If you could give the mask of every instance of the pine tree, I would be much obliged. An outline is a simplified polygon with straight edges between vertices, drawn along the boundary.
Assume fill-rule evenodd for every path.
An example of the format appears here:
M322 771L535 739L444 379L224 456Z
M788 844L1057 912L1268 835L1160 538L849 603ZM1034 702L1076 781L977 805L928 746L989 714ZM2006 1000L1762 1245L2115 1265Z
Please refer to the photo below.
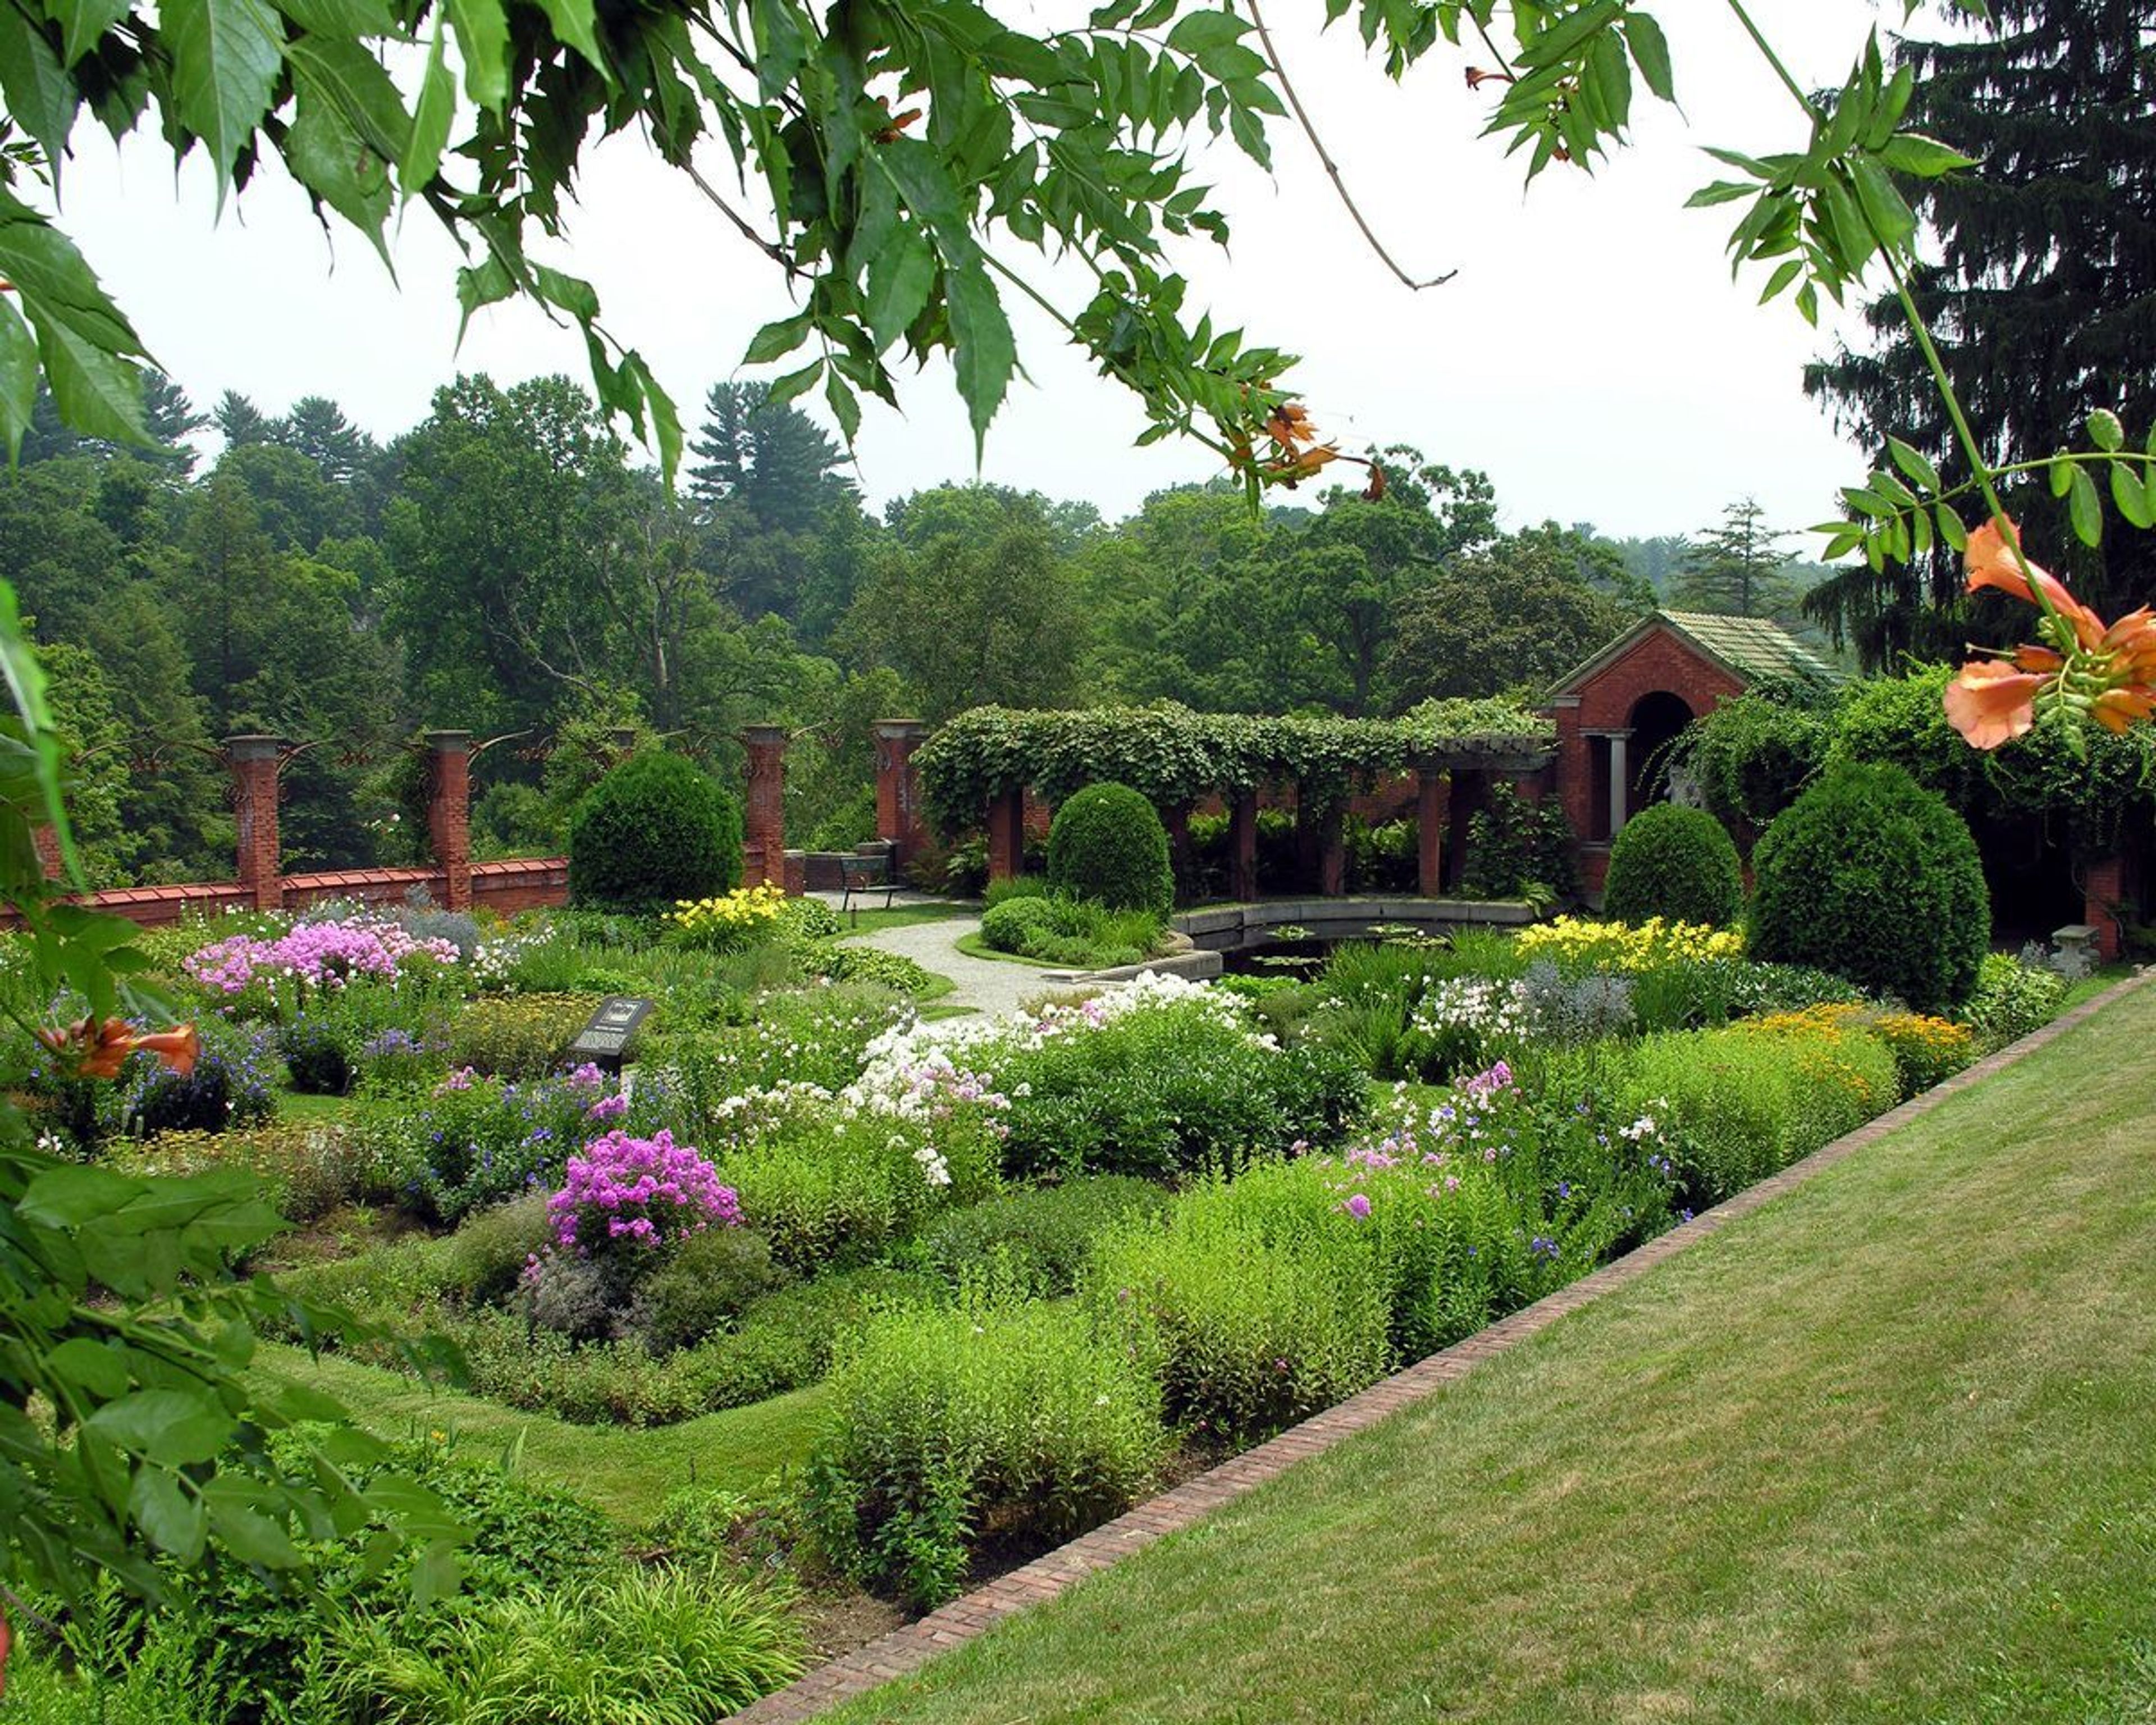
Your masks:
M764 384L724 382L713 386L706 399L705 426L691 444L690 493L708 506L730 501L743 506L762 531L796 533L813 531L832 510L852 498L853 486L842 473L847 457L826 433L789 403L772 404Z
M1897 54L1921 75L1907 123L1983 162L1971 172L1902 187L1931 231L1938 257L1916 277L1914 295L1990 461L2011 463L2080 444L2087 414L2107 407L2141 437L2156 414L2156 59L2144 39L2156 23L2151 0L1992 0L1997 33L1962 43L1903 41ZM1946 657L1969 637L2005 640L2020 623L2007 606L1964 615L1955 559L1943 552L1913 567L1840 571L1807 597L1805 608L1873 667L1906 652ZM1865 311L1875 342L1809 368L1805 387L1883 460L1887 435L1899 435L1930 456L1950 485L1968 477L1928 374L1894 300L1886 296ZM2101 552L2080 549L2046 488L2023 485L2005 496L2033 550L2102 610L2120 610L2156 595L2156 557L2147 541L2109 521Z
M1669 602L1677 608L1748 617L1768 616L1787 612L1794 603L1795 590L1783 571L1789 558L1781 545L1788 536L1764 526L1764 511L1749 496L1727 506L1721 525L1706 530L1688 545L1669 584Z
M211 417L228 450L275 440L277 423L262 413L249 398L229 388L223 394Z

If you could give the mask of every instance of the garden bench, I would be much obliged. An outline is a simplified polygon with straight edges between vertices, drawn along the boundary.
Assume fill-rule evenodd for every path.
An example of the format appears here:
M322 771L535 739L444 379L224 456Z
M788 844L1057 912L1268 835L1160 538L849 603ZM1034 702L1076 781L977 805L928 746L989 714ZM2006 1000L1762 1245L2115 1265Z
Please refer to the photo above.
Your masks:
M877 855L846 856L841 859L842 907L857 926L858 907L855 902L855 897L880 891L884 896L884 907L888 909L901 884L896 873L892 853L887 850Z

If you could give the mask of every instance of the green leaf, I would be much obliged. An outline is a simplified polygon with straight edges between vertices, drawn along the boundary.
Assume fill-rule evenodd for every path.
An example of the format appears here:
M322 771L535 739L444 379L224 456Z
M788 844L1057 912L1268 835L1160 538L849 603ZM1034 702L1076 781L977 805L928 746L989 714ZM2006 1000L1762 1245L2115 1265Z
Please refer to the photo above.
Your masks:
M502 0L449 0L449 16L465 65L465 90L476 105L491 111L501 109L508 95L508 23Z
M600 303L595 290L588 282L543 265L535 265L531 272L533 289L538 298L576 318L580 323L588 324L600 316Z
M1671 64L1666 37L1657 21L1648 14L1635 10L1626 13L1623 26L1625 39L1634 61L1650 91L1665 102L1674 102Z
M1876 152L1879 161L1892 171L1919 178L1938 178L1948 172L1976 166L1976 159L1967 156L1936 140L1916 133L1906 132L1895 135Z
M968 406L976 439L977 462L983 451L986 431L1005 395L1017 362L1014 338L994 286L982 265L972 264L947 270L945 280L954 347L953 357L960 393Z
M2148 492L2140 473L2127 462L2111 463L2110 480L2114 502L2122 517L2138 530L2146 530L2156 525L2156 515L2151 514Z
M1967 528L1955 509L1943 501L1937 505L1934 514L1940 539L1958 555L1966 551L1969 536Z
M46 11L62 27L61 59L70 68L95 45L100 39L132 10L131 0L47 0Z
M793 317L767 324L755 334L743 355L742 364L758 365L772 362L797 350L808 338L814 327L814 313L803 312Z
M1763 305L1784 292L1802 271L1804 260L1791 258L1777 267L1758 299Z
M658 450L663 480L670 488L679 469L684 444L683 431L675 404L639 352L631 350L622 356L621 369L639 392L650 416L653 439Z
M383 232L393 201L385 158L363 144L346 118L342 105L311 79L295 76L296 112L285 139L285 160L290 171L311 193L369 238L387 264L391 261Z
M45 1368L61 1379L101 1401L114 1401L127 1393L131 1379L126 1358L117 1348L83 1337L74 1337L61 1343L46 1356Z
M2047 471L2052 496L2061 499L2066 496L2072 485L2074 465L2062 454L2054 457L2048 465Z
M1925 490L1935 494L1942 489L1938 475L1933 463L1920 452L1902 439L1890 435L1888 441L1889 452L1895 464L1906 475Z
M1530 36L1523 36L1517 62L1524 67L1546 67L1565 59L1578 47L1621 15L1623 9L1622 0L1590 0L1589 3L1559 18L1555 23Z
M38 377L38 363L34 336L10 297L0 295L0 436L4 436L8 462L12 465L18 456L23 439L31 424Z
M84 1421L85 1428L158 1466L171 1467L209 1462L215 1459L234 1430L235 1420L206 1394L161 1388L138 1391L100 1406Z
M2068 499L2070 520L2075 534L2084 544L2092 547L2100 545L2102 530L2102 511L2095 485L2084 467L2076 465L2071 469Z
M398 180L408 199L421 193L438 175L453 122L455 105L454 84L445 64L445 27L443 15L438 13L408 144L398 160Z
M847 446L850 448L857 439L861 417L858 398L834 368L827 373L824 382L825 396Z
M346 124L359 141L386 162L397 159L410 135L413 122L393 81L373 55L356 42L311 36L292 42L286 52L296 89L311 85L319 96L335 102Z
M782 376L770 384L767 401L773 407L788 403L803 395L820 380L824 371L824 361L819 357L797 371Z
M146 1189L142 1183L96 1167L64 1167L42 1171L28 1183L16 1207L17 1215L33 1226L71 1231L115 1214ZM23 699L18 689L16 702L19 710Z
M1242 44L1231 43L1209 46L1194 55L1195 62L1204 74L1224 85L1260 76L1269 69L1262 55Z
M172 58L172 81L180 121L201 138L218 172L220 204L229 187L232 168L269 110L283 65L285 33L280 17L261 0L166 0L161 9L162 36Z
M517 292L517 281L506 265L491 255L480 265L459 270L456 279L457 296L463 314L459 333L459 344L473 315L480 309L511 299Z
M44 27L18 5L0 7L0 95L4 96L8 115L44 148L48 161L58 167L80 99Z
M2097 408L2087 416L2087 434L2097 449L2107 453L2116 452L2123 447L2125 440L2123 425L2116 413L2107 408Z
M220 1540L242 1561L272 1568L290 1568L299 1563L299 1555L285 1528L263 1512L267 1500L259 1487L234 1476L220 1474L204 1488L212 1526Z
M878 352L882 353L900 338L927 304L936 274L936 256L926 237L911 224L900 227L870 262L866 283L865 319Z
M558 39L578 51L591 65L604 70L594 31L595 15L593 0L539 0Z
M189 1494L173 1474L146 1466L136 1473L130 1495L129 1511L137 1526L151 1543L186 1565L192 1565L200 1559L207 1540L208 1512L201 1499Z
M1251 27L1239 15L1229 11L1204 11L1187 13L1177 23L1166 39L1168 47L1196 58L1202 51L1224 44L1238 43Z
M275 0L279 11L317 41L318 47L341 39L356 46L367 40L391 36L397 27L385 0Z

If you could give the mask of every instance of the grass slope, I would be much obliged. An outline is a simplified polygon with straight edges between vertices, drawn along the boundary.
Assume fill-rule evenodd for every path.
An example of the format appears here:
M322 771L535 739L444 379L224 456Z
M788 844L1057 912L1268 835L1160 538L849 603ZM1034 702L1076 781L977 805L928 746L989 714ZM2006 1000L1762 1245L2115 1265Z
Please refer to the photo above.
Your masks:
M636 1525L651 1521L670 1491L689 1484L740 1491L749 1491L778 1470L805 1462L824 1395L820 1386L670 1426L644 1429L579 1425L426 1385L398 1373L328 1355L311 1360L303 1350L269 1345L258 1356L264 1375L319 1389L341 1400L362 1429L387 1440L442 1432L490 1452L521 1443L521 1465L530 1476L571 1489L619 1521Z
M2156 1720L2156 1204L2147 1132L2156 1081L2139 1063L2156 1032L2153 986L1634 1284L1477 1370L1466 1381L1034 1612L831 1717L834 1721L1385 1722L2115 1722Z

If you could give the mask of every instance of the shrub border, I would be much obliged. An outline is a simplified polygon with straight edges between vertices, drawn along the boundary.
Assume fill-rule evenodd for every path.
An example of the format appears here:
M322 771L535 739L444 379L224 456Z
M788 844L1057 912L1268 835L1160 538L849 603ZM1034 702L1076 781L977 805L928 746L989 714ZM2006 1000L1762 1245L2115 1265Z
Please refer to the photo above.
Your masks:
M791 1725L916 1671L941 1651L977 1638L1004 1618L1047 1599L1276 1478L1296 1463L1332 1447L1463 1378L1479 1363L1504 1353L1568 1314L1627 1285L1735 1220L1753 1213L1955 1095L2011 1066L2156 977L2153 967L2123 979L2020 1039L1691 1219L1536 1302L915 1621L828 1662L732 1717L738 1725Z

